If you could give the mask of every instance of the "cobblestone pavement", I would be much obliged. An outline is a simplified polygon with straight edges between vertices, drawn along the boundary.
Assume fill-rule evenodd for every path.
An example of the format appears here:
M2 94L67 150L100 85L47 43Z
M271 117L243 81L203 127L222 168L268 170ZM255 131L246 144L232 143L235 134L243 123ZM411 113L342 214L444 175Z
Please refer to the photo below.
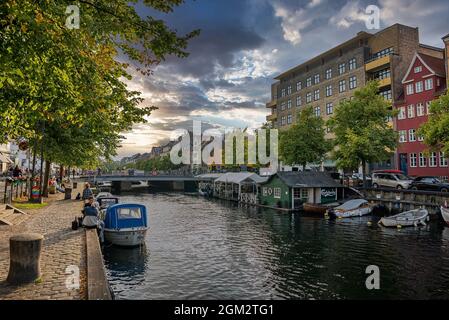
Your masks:
M51 196L48 200L50 206L37 210L26 211L32 216L26 221L16 226L0 226L0 299L35 299L39 300L46 299L86 299L87 292L85 235L83 228L76 231L71 230L71 222L77 216L81 216L82 202L73 200L62 200L63 195ZM44 241L41 256L41 265L42 277L37 282L21 286L10 286L6 281L9 268L9 237L20 232L36 232L44 235ZM74 277L65 269L70 266L78 266L80 273L80 289L68 289L65 283Z

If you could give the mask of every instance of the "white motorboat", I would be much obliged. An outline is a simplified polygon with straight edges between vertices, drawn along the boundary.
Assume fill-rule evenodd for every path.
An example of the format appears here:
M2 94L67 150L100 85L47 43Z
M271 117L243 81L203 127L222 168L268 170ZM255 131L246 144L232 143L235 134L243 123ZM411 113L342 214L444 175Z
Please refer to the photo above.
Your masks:
M416 226L421 225L425 226L427 221L429 220L429 212L425 209L416 209L414 210L406 211L393 216L387 217L383 217L378 223L386 227L399 227Z
M369 204L367 200L361 199L353 199L355 200L350 200L339 206L333 209L329 210L328 214L337 218L342 218L359 217L370 214L373 209L373 205Z

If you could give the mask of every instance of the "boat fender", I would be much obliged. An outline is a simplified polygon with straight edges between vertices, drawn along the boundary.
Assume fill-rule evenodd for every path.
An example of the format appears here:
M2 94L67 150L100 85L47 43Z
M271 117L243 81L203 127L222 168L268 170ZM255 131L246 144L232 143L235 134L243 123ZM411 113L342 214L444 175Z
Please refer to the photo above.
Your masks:
M401 229L403 227L401 225L397 225L397 229Z
M370 221L368 221L367 224L369 227L372 226L372 222Z

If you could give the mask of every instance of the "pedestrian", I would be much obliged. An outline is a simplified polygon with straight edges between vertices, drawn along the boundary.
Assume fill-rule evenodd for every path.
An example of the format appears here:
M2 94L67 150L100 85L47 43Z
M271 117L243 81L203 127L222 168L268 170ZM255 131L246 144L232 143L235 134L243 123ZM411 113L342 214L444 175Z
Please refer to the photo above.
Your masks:
M90 189L90 185L87 181L84 186L84 188L82 198L83 200L87 200L91 197L93 197L93 192L91 188Z
M17 164L16 166L13 170L13 177L16 178L20 177L22 175L22 171Z

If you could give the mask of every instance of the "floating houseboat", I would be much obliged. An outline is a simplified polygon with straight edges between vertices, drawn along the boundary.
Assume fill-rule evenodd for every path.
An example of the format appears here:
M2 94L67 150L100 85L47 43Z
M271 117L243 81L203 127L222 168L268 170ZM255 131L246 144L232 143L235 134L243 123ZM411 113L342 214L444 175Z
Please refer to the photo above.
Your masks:
M214 181L214 196L223 199L237 201L254 204L258 203L259 185L267 181L269 177L263 177L251 172L229 172L221 176Z
M342 199L344 195L343 186L334 180L331 176L324 172L295 171L293 172L279 172L269 177L268 180L260 185L259 203L266 206L294 210L302 210L305 204L309 204L309 207L320 209L324 209L334 204L337 205L338 201Z

